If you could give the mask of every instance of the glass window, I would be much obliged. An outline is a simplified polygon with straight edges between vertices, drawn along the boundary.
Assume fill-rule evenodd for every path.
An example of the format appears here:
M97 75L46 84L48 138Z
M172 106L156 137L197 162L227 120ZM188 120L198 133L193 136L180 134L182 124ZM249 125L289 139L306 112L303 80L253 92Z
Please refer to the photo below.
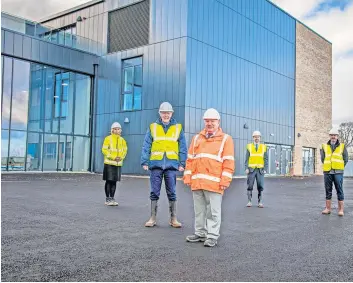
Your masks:
M9 128L10 120L10 113L12 85L12 73L13 61L12 59L7 57L3 57L4 59L3 75L3 79L2 98L2 113L2 129L6 129Z
M22 130L27 130L28 112L28 103L29 91L30 83L29 85L30 75L30 63L24 61L18 60L14 60L13 69L14 67L13 74L12 104L11 119L11 129Z
M142 57L135 57L137 58L128 59L123 61L123 77L122 100L122 110L128 111L129 110L138 110L142 109L142 80L143 74Z
M8 154L9 136L9 131L7 130L2 130L1 133L1 171L6 171L7 169Z
M60 135L59 149L58 164L58 170L61 171L71 171L71 167L72 143L72 136L62 135Z
M8 170L11 171L24 171L25 169L25 162L26 146L27 132L23 131L11 131L10 134L10 147L8 165Z
M75 171L88 171L89 169L90 148L90 140L89 138L81 137L76 137L78 136L74 137L73 159L72 163L73 165L72 170Z
M43 151L43 170L46 171L56 171L57 169L57 157L58 135L50 134L45 134L44 144Z
M41 159L42 152L42 148L43 134L37 133L28 133L27 155L26 162L26 170L29 171L34 171L41 170L41 165L42 157Z
M76 74L75 89L75 105L74 128L74 134L89 135L89 127L91 119L90 118L90 91L91 81L89 76L78 74Z

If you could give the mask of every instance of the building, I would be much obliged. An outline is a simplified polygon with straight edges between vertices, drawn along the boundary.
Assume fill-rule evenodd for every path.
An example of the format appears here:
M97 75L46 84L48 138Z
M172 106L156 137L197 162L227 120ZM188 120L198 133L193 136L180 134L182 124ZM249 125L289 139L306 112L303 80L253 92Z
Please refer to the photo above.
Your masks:
M194 134L203 128L202 114L209 106L221 111L222 128L234 138L236 158L236 175L244 175L245 146L250 141L253 130L260 130L269 149L269 175L293 174L297 175L321 173L318 146L326 141L332 118L332 44L325 39L267 0L95 0L45 18L36 23L2 13L2 170L53 171L88 171L101 172L103 167L101 147L104 138L108 133L112 122L117 121L123 125L123 133L130 149L122 172L129 174L145 174L140 166L140 152L147 126L157 118L159 104L165 100L173 104L176 119L183 123L188 143Z

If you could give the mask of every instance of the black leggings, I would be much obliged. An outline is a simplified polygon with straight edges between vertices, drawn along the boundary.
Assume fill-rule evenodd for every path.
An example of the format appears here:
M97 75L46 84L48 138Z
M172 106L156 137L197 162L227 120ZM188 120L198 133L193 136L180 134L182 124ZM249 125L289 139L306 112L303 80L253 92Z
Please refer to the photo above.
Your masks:
M114 197L116 189L116 183L118 182L114 181L106 181L105 186L105 193L107 198L110 197Z

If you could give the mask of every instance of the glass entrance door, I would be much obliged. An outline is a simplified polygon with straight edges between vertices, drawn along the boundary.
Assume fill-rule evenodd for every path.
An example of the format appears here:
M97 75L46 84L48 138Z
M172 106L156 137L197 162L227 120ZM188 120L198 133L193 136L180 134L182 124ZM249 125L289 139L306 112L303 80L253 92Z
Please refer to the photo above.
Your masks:
M267 144L268 148L268 160L269 164L268 173L270 175L276 175L277 164L276 157L276 148L274 146L268 145Z
M303 156L302 154L303 162L303 175L309 175L314 174L315 170L314 163L315 158L314 153L314 149L310 148L304 148L303 146Z

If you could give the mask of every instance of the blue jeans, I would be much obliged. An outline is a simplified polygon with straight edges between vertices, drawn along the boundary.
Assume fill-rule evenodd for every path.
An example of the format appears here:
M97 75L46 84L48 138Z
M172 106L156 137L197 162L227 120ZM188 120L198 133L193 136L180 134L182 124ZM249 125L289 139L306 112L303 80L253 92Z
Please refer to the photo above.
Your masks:
M157 169L152 169L150 175L150 183L151 187L150 198L152 200L158 200L159 198L162 184L163 178L164 177L165 184L167 196L169 201L175 201L176 199L176 170L170 169L165 170L159 169L155 168Z
M343 174L324 174L324 179L326 195L326 200L331 200L332 198L333 183L334 183L337 194L338 201L342 201L344 200L343 183Z

